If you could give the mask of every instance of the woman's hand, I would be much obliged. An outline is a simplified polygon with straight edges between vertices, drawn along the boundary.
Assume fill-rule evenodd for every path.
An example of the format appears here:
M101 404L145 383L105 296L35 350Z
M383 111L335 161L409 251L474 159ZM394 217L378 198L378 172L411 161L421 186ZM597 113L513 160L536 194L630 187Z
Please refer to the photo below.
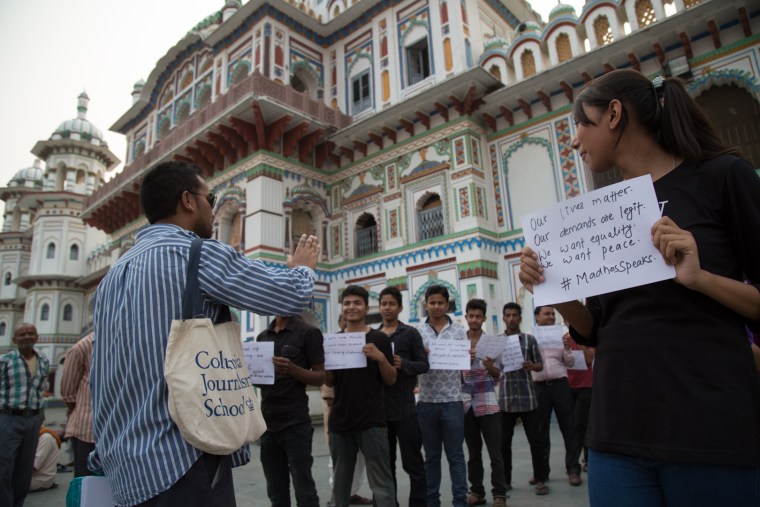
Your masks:
M543 282L544 278L542 274L544 269L539 263L537 254L530 247L524 247L521 254L520 261L520 268L519 279L522 284L529 292L533 293L533 287L538 284Z
M690 232L680 228L673 220L666 216L656 222L651 229L654 246L659 249L667 264L675 266L676 272L675 281L693 290L702 280L706 272L700 268L698 249L693 236Z

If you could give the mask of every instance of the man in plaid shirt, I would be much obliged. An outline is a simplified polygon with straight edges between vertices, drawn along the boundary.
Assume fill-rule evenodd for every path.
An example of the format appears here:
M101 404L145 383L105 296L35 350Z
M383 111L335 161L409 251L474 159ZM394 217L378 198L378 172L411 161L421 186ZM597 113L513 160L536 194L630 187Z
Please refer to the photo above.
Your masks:
M42 354L37 353L34 349L39 337L34 325L22 322L14 331L13 341L18 349L0 357L0 443L0 505L7 506L21 507L29 490L42 418L41 413L43 394L47 387L47 378L49 370L49 360Z
M502 418L502 452L505 470L507 489L511 489L512 461L511 445L516 421L520 417L530 447L533 465L536 494L545 495L550 491L545 483L548 478L548 470L539 470L541 461L539 445L539 422L538 405L535 388L531 374L532 371L541 371L543 367L542 357L536 339L531 335L520 332L521 308L518 304L511 302L503 306L503 319L506 326L506 336L518 335L524 359L523 368L512 372L503 372L500 379L499 402Z

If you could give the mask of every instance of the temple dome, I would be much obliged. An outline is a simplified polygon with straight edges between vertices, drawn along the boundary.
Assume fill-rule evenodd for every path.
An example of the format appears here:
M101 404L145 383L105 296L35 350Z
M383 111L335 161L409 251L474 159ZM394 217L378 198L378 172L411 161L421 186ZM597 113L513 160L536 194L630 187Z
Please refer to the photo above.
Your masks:
M36 159L33 166L19 170L15 174L11 179L8 184L9 187L18 187L41 188L43 180L43 171L40 160Z
M552 9L549 14L549 20L550 22L555 19L563 16L578 17L575 9L572 5L560 3Z
M93 144L98 145L106 145L103 136L102 131L89 121L86 116L89 100L88 96L84 91L79 95L77 108L78 113L76 118L62 122L51 136L51 140L70 139L89 141Z

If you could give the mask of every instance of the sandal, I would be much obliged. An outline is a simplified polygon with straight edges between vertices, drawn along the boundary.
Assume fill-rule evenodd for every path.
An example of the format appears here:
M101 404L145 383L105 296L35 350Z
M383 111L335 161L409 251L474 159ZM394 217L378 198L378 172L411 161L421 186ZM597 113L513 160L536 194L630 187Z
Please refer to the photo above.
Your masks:
M486 500L484 496L477 495L476 493L470 492L467 497L467 502L468 506L477 506L486 504Z
M535 488L536 495L547 495L549 492L549 487L543 482L537 481Z
M494 500L492 506L495 507L507 507L506 497L494 497Z

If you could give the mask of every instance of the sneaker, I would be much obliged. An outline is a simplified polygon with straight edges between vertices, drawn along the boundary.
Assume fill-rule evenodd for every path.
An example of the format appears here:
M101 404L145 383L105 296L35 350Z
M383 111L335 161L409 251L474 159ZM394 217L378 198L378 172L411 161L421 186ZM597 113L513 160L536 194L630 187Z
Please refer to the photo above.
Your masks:
M359 495L351 495L349 503L352 505L369 505L374 504L372 500L368 498L362 497Z
M493 502L492 507L507 507L506 497L494 497L494 501Z
M537 495L547 495L549 492L549 487L543 482L537 481L535 487L536 496Z
M467 502L468 506L476 506L485 505L486 501L485 497L472 492L469 492L467 498Z

